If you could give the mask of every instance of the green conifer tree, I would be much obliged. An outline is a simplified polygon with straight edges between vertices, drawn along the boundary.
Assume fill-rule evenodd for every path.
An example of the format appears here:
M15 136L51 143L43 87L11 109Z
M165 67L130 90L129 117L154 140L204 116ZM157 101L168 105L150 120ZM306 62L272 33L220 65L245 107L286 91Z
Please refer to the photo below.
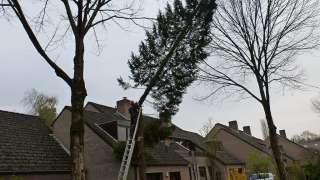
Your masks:
M138 102L141 107L149 93L154 100L153 106L169 121L174 114L178 111L178 107L186 90L197 77L197 65L207 58L208 54L205 48L211 43L210 34L210 25L216 4L214 0L186 0L184 4L181 0L175 0L172 5L168 4L163 12L159 12L156 21L153 25L152 30L146 32L146 39L140 44L138 53L133 53L128 63L131 71L130 79L134 82L132 86L121 78L117 79L124 88L135 87L144 87L145 90ZM143 138L138 139L137 151L140 179L145 180L144 173ZM143 135L143 122L140 118L140 124L138 132L138 137Z

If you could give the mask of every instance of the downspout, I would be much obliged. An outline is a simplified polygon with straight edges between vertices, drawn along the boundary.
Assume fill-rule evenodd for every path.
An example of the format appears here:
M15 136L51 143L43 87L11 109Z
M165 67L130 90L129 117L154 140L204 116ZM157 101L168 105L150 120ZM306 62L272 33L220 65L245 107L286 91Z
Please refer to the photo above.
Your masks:
M196 160L195 156L194 151L191 150L190 153L191 151L192 162L192 166L194 178L194 180L198 180L199 179L198 174Z

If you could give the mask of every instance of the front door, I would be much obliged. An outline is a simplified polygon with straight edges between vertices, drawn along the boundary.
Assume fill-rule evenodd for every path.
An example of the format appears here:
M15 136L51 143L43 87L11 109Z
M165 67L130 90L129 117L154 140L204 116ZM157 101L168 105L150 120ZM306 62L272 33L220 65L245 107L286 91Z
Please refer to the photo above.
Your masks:
M170 175L170 180L181 180L180 172L171 172L169 173Z
M163 177L162 173L146 173L146 176L147 180L163 180Z

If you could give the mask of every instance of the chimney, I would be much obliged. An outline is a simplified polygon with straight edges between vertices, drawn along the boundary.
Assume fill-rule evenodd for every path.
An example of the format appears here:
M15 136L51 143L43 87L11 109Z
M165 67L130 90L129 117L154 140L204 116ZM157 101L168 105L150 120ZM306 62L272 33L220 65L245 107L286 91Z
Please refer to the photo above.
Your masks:
M243 128L243 132L246 133L246 134L251 136L251 131L250 126L244 126Z
M286 131L284 130L280 130L279 132L281 137L287 138L286 133Z
M130 102L132 102L126 98L128 97L123 97L123 99L118 101L117 102L117 108L116 106L117 112L118 112L125 117L125 118L130 119L129 109L131 106Z
M232 121L229 121L229 127L233 129L238 130L238 125L236 120Z

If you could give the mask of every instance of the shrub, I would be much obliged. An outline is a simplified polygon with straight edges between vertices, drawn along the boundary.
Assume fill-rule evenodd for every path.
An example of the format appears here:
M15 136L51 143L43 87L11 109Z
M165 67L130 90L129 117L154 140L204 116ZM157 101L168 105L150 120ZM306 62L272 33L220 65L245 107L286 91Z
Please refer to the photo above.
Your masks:
M126 144L126 142L120 142L116 144L113 148L113 153L115 157L119 160L122 160L123 155L125 150Z

